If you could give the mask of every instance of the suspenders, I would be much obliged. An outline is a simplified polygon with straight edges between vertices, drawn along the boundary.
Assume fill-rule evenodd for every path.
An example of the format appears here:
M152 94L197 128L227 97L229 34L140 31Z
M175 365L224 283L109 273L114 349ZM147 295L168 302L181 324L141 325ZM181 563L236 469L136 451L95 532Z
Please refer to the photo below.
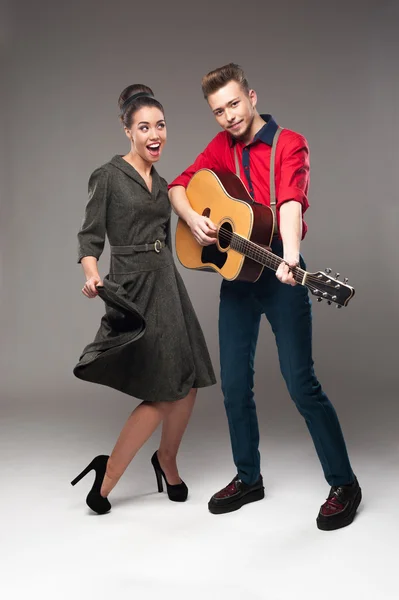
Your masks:
M276 207L275 179L275 157L277 142L282 129L279 125L274 136L272 145L270 161L270 206L273 212L274 216L274 234L276 235L278 232L277 222ZM240 178L240 167L236 147L234 144L234 155L236 171L236 175Z

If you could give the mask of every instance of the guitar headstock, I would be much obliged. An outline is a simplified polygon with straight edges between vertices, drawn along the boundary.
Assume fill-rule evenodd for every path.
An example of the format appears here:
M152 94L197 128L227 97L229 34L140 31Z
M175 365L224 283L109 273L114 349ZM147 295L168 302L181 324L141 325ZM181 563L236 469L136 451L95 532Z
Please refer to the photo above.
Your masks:
M329 305L336 304L337 309L346 306L347 306L351 298L355 295L355 289L347 284L348 279L344 278L343 282L339 281L340 274L336 272L335 277L331 277L331 269L327 268L324 272L320 271L316 273L309 273L306 279L306 284L312 294L316 296L319 302L326 300Z

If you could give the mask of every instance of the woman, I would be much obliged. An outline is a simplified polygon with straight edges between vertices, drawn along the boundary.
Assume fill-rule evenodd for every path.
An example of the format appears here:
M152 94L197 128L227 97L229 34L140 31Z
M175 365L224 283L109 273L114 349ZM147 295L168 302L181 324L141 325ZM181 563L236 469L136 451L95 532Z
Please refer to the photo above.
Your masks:
M187 486L179 477L176 461L177 452L193 408L197 388L213 385L216 381L203 334L181 278L176 269L172 255L170 229L171 206L168 199L167 182L159 176L154 166L161 156L167 138L164 111L148 86L131 84L119 97L120 118L130 143L130 151L124 156L117 155L108 163L93 172L89 182L89 198L83 224L79 233L79 257L86 279L82 292L88 298L94 298L99 294L106 302L106 311L94 342L86 347L74 372L77 377L110 386L142 400L127 421L110 456L98 456L71 482L73 486L92 469L96 472L95 482L86 499L87 505L101 515L111 509L108 496L135 455L162 421L161 445L152 458L159 491L163 491L162 477L166 483L169 499L176 501L185 501L188 493ZM106 234L111 246L110 273L102 280L99 274L97 264L104 247ZM128 320L129 310L135 324Z

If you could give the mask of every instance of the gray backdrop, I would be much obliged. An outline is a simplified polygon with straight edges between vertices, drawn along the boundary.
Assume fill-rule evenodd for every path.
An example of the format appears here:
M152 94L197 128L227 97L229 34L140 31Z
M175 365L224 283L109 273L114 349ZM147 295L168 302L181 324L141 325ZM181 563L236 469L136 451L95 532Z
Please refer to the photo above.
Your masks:
M309 232L302 249L310 271L331 267L349 278L357 293L346 310L314 304L314 351L317 373L338 410L345 429L353 435L351 445L397 428L396 391L397 376L398 238L397 166L398 162L398 5L395 1L297 2L203 2L201 6L182 2L161 3L78 1L62 2L21 0L3 5L0 29L2 79L1 108L1 328L3 417L10 413L37 414L41 407L73 429L83 412L95 411L96 424L118 415L118 424L137 403L115 392L75 380L71 371L84 345L94 337L103 308L101 300L89 301L82 296L83 275L76 261L76 234L82 220L90 173L114 154L127 152L128 144L117 118L117 97L128 83L148 83L165 106L169 140L158 170L169 181L188 165L219 129L200 93L201 75L232 60L242 65L259 98L258 110L271 113L281 125L305 134L311 149L310 209L307 214ZM291 421L303 437L308 435L287 396L279 375L275 346L267 324L263 322L257 355L256 389L261 422ZM218 371L217 319L219 276L180 269L194 303ZM225 424L219 384L200 394L192 428L211 428L216 421ZM108 251L100 262L100 273L107 274Z

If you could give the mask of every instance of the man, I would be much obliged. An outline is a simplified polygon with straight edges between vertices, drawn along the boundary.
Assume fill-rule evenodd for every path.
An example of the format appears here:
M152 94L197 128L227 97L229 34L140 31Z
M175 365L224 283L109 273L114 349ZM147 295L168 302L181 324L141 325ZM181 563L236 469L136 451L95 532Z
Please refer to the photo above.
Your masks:
M282 128L276 147L275 161L276 211L278 233L273 238L272 251L282 257L283 261L276 273L266 268L256 283L222 280L219 314L219 334L222 387L237 475L227 486L212 496L208 506L212 513L219 514L239 509L242 505L264 498L263 480L260 472L259 433L253 390L254 358L261 315L265 314L275 335L281 370L289 392L310 432L327 481L331 488L327 500L321 507L317 517L317 526L325 531L347 526L352 522L361 499L361 490L351 467L344 439L336 413L314 373L312 356L311 309L307 288L296 284L291 270L296 266L306 267L300 252L300 243L308 229L302 217L309 205L307 198L309 179L309 148L303 135ZM256 91L250 89L243 70L237 65L231 63L207 74L202 81L202 90L217 122L223 129L187 169L170 184L170 198L175 211L189 226L195 239L203 246L215 243L216 228L211 219L198 214L190 206L185 190L193 174L204 167L213 170L236 172L235 153L238 159L239 173L254 201L270 206L270 162L272 143L278 127L271 115L258 114Z

